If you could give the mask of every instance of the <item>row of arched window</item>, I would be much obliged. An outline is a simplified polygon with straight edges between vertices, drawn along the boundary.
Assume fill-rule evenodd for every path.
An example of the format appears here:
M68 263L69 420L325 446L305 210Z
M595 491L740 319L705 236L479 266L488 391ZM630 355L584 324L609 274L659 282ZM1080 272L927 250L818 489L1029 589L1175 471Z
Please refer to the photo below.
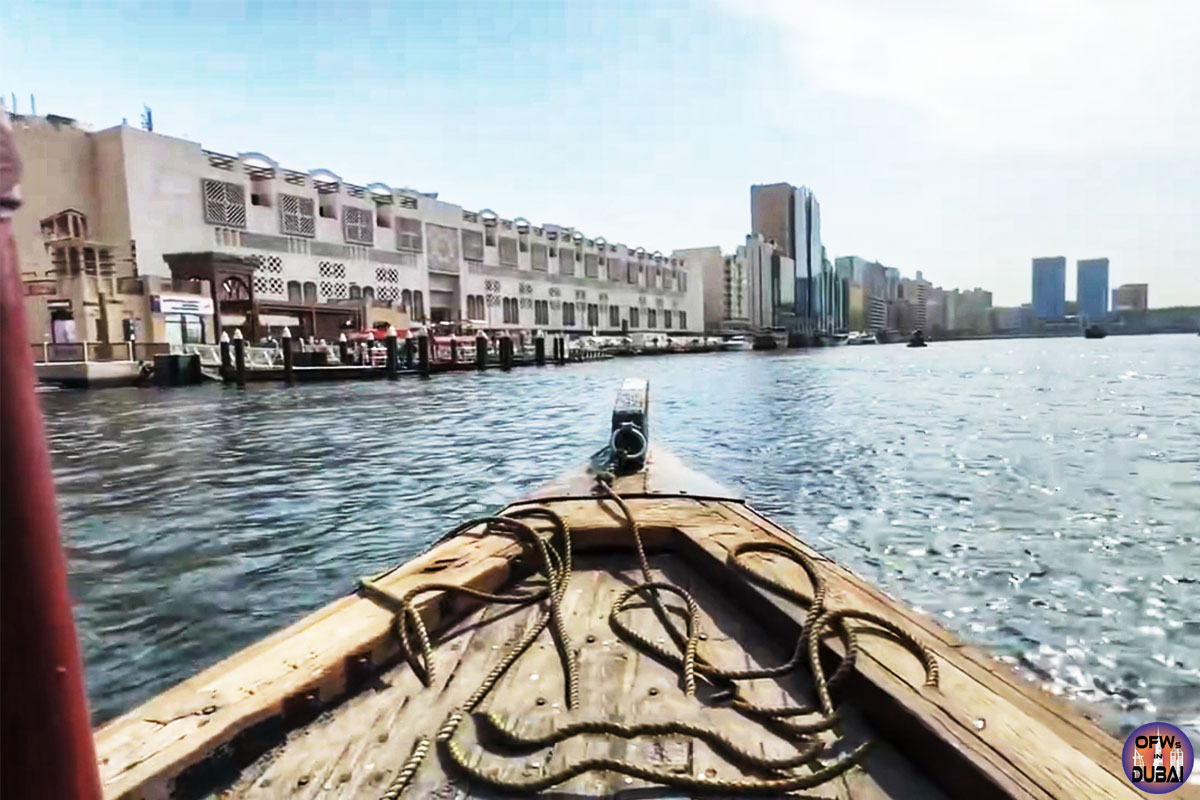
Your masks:
M314 304L318 302L318 288L315 282L288 281L287 286L288 302L299 304ZM406 289L401 292L399 297L401 310L408 312L414 320L423 320L425 316L423 293L419 290L410 290ZM376 298L376 291L374 287L351 284L348 290L350 299L361 299L372 303Z

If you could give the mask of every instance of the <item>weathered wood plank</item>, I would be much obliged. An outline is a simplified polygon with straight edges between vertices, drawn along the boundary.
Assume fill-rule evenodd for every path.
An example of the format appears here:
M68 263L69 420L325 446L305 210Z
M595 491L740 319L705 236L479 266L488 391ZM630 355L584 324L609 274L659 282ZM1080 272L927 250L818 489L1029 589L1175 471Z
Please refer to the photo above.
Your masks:
M291 698L311 696L318 702L338 697L346 689L348 658L360 655L380 664L395 656L397 646L388 630L393 615L374 602L354 596L341 599L259 643L232 656L103 726L95 735L104 792L109 797L166 795L172 779L239 733L271 717L282 716ZM520 547L507 537L462 537L426 553L379 580L380 585L396 594L433 579L487 590L496 588L509 578L511 560ZM420 611L430 625L436 626L443 611L436 596L425 601Z

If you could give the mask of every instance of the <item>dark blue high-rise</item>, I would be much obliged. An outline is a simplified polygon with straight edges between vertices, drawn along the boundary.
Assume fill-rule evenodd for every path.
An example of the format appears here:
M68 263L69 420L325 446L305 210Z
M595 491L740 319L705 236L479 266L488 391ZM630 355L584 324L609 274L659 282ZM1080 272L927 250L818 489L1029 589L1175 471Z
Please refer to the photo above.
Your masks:
M1096 320L1104 318L1108 314L1109 291L1109 261L1106 257L1095 259L1082 259L1077 261L1077 301L1079 314L1086 319Z
M1066 263L1065 257L1056 257L1034 258L1032 264L1032 300L1035 316L1040 319L1058 320L1065 316L1065 285Z

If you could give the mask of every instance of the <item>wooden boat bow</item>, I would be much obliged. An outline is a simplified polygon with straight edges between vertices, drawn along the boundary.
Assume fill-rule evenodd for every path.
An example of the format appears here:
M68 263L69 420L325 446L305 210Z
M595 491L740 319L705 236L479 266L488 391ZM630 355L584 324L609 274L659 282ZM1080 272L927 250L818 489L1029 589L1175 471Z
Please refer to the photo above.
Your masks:
M566 796L770 795L809 789L824 797L1137 797L1121 769L1119 744L1079 711L1022 682L1005 667L828 559L653 443L642 468L609 477L596 464L562 477L485 521L469 525L412 560L371 580L366 591L343 598L103 726L95 735L106 797L200 796L221 789L233 796L442 797L554 790ZM874 740L873 752L858 766L857 746Z

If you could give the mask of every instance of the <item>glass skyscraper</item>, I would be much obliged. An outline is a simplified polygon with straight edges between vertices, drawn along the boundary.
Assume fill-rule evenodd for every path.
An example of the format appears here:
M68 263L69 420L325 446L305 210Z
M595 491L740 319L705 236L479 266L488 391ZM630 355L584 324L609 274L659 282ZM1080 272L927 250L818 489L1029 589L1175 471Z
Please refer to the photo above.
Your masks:
M1109 288L1109 261L1107 258L1077 260L1077 301L1079 314L1086 319L1093 320L1104 318L1108 312Z
M1065 316L1065 288L1066 258L1058 257L1034 258L1032 264L1032 300L1035 316L1040 319L1058 320Z

